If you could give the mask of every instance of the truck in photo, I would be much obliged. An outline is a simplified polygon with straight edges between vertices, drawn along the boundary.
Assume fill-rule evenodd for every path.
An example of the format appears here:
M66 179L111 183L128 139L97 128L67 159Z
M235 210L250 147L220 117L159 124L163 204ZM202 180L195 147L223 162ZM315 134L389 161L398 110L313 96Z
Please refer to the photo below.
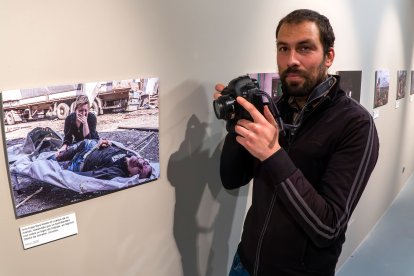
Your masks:
M12 125L18 122L22 122L44 118L52 118L65 119L69 113L74 111L75 102L78 95L86 95L89 99L91 106L90 111L98 115L108 112L112 112L133 111L142 108L148 108L151 104L151 98L158 96L158 78L150 78L148 79L135 79L116 81L101 82L79 83L67 85L50 86L30 89L7 90L2 92L2 99L5 124Z

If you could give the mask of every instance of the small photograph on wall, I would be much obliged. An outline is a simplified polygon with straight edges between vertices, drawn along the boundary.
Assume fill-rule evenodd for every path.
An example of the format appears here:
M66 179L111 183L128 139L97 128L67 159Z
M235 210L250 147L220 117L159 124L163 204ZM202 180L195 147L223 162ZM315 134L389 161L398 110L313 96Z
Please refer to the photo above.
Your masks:
M17 218L61 207L153 181L159 178L159 109L158 105L159 85L159 78L143 78L60 85L2 91L1 96L3 122L2 127L11 191L15 212Z
M405 96L406 87L407 79L407 71L403 70L399 70L398 72L397 70L397 87L396 100L399 100L404 98Z
M340 80L341 88L346 92L347 96L352 98L359 102L360 102L361 90L362 71L338 71L337 73L341 78L341 82Z
M253 79L256 79L259 85L259 89L267 93L271 96L274 101L277 97L282 95L281 83L280 78L278 73L249 73L251 74L247 74Z
M375 83L374 104L374 108L376 108L388 104L389 84L390 76L389 71L385 70L379 70L375 72Z
M414 95L414 71L411 71L411 78L410 91L410 95Z

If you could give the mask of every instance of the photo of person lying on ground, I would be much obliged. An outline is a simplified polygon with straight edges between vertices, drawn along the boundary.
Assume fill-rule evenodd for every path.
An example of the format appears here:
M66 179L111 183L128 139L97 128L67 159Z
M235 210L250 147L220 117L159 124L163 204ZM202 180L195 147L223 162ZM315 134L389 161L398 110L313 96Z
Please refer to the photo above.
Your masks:
M8 148L8 153L11 173L17 175L23 175L59 186L63 186L72 190L79 191L76 185L83 185L83 191L106 190L121 189L124 185L130 185L132 180L137 184L156 177L156 171L148 160L147 160L134 150L129 149L119 142L106 139L87 139L71 145L63 151L59 150L61 148L62 138L59 134L50 128L45 128L36 128L29 133L24 144L11 147ZM100 182L109 183L117 183L114 188ZM96 188L90 183L100 183ZM84 183L89 183L88 189Z
M132 152L126 149L121 148L114 145L107 139L100 139L99 141L92 139L86 139L70 146L64 151L59 151L54 157L58 162L69 161L65 168L80 175L92 177L100 179L112 179L115 177L129 177L139 175L139 179L148 178L151 176L152 168L148 161Z
M148 160L138 152L117 141L108 139L86 139L68 146L64 151L60 150L64 138L49 127L31 129L23 143L7 147L7 152L11 184L13 192L16 211L17 216L32 214L41 211L62 206L145 183L158 179L159 175L159 162ZM48 198L51 194L56 193L64 195L63 199L56 198L56 203L51 203L50 199L43 201L41 197ZM30 199L28 206L20 207L23 200L16 200L17 197L25 199L31 197L34 193L35 197ZM36 205L35 209L27 208ZM23 193L27 195L22 197Z

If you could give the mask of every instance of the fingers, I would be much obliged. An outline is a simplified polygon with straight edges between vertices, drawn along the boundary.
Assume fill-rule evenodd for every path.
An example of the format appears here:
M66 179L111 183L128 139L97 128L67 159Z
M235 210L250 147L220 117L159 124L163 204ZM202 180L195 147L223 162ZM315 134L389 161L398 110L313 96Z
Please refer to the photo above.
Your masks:
M263 116L256 107L244 98L239 96L236 100L251 116L254 122L261 122L266 119Z
M237 121L236 127L238 126L245 129L254 130L255 128L255 123L249 120L245 119L241 119Z
M270 111L268 106L265 106L264 109L264 115L268 122L272 124L274 127L278 128L277 122L276 121L273 115Z
M222 92L225 87L223 84L216 84L215 86L215 90L219 92Z
M278 142L279 133L277 124L267 105L264 108L263 114L251 103L239 96L236 101L247 110L253 119L253 121L246 119L239 119L235 127L235 132L237 133L236 140L241 145L255 157L262 161L266 159L280 149L280 146Z
M213 94L213 99L216 100L221 96L221 93L225 87L223 84L216 84L215 87L215 89L217 92Z
M87 117L85 116L82 116L78 117L78 119L81 123L86 124L87 122Z
M77 115L77 120L82 123L85 121L85 117L82 115Z

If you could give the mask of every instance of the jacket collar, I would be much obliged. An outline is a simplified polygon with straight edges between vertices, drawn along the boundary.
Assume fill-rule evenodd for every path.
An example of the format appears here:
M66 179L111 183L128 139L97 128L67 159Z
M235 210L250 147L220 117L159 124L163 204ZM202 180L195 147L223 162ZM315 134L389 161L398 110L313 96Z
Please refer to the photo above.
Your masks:
M317 101L326 96L333 96L332 93L329 93L335 85L337 83L337 79L332 75L328 75L327 79L315 87L308 99L306 105L312 104Z
M335 97L336 93L336 89L331 89L339 84L340 77L336 75L328 75L328 77L322 82L314 88L307 100L305 106L309 106L310 105L315 106L322 98L327 97L331 99L331 100ZM290 105L295 102L295 98L292 96L288 96L285 94L279 99L278 103L282 100L283 100Z

